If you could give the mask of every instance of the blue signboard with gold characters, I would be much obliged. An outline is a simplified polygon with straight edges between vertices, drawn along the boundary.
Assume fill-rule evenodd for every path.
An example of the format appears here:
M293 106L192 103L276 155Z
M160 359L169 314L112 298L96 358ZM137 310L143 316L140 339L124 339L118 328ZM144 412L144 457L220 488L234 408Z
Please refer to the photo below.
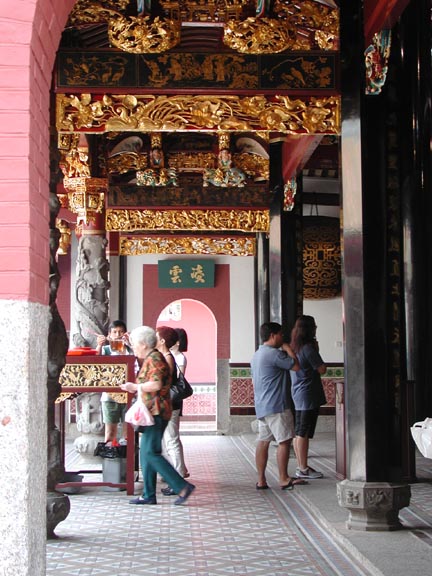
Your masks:
M162 260L158 262L158 274L159 288L210 288L214 287L214 276L215 266L214 261L208 260Z

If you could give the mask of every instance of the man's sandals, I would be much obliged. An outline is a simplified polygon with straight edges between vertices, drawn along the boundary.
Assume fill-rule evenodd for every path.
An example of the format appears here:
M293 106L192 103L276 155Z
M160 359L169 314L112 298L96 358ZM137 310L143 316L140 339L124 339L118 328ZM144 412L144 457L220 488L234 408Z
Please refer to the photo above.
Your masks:
M288 484L281 486L280 485L281 490L293 490L295 485L304 485L308 484L308 482L302 479L295 478L290 478Z
M294 486L299 485L305 485L309 483L305 480L297 478L290 478L288 484L281 486L280 487L281 490L293 490ZM266 490L270 488L267 484L263 485L259 485L257 482L256 486L256 490Z

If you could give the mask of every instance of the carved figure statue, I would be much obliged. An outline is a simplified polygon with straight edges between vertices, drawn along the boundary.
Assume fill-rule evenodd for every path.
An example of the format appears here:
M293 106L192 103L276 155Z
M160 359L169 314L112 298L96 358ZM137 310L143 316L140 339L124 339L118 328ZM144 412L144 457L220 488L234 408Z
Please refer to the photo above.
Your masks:
M97 445L104 433L104 425L102 421L100 393L85 393L79 395L76 400L77 422L77 428L81 435L74 442L74 446L76 451L85 456L92 456Z
M219 152L218 161L218 167L215 169L207 169L204 173L204 179L203 186L208 186L209 182L215 186L224 187L244 187L246 178L245 173L232 165L232 157L230 151L225 148Z
M137 185L146 186L166 186L170 185L177 186L177 174L175 168L165 168L165 164L162 149L154 147L150 153L149 164L150 168L146 170L137 172Z

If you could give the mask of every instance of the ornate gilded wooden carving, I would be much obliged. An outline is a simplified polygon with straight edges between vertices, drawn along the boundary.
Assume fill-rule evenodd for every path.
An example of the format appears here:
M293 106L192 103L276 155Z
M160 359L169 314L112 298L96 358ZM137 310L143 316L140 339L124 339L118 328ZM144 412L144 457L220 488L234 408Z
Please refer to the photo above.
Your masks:
M68 21L68 26L78 26L88 24L93 24L99 22L107 22L111 17L119 16L121 11L125 11L129 4L130 0L103 0L99 1L91 0L78 0L75 4Z
M317 216L303 217L303 299L317 299L334 298L340 294L341 286L341 261L340 228L339 219Z
M294 207L294 199L297 192L297 183L296 178L292 178L284 185L283 198L283 211L292 211Z
M165 206L172 206L188 208L195 207L200 208L207 207L211 208L220 207L268 208L270 206L271 196L267 182L250 182L243 188L219 188L212 186L202 187L202 175L196 174L179 174L178 187L139 187L134 184L110 184L108 194L107 207L132 207L136 208L144 206L148 208L159 208Z
M215 155L210 152L195 152L191 153L187 152L175 152L168 155L168 165L180 172L203 172L206 168L214 167L215 163Z
M108 37L112 45L123 51L133 53L147 53L164 52L172 48L178 44L180 40L180 30L181 26L179 21L168 20L164 20L157 17L151 20L149 16L141 17L132 17L116 16L115 18L111 18L108 23Z
M65 177L70 178L83 178L90 177L90 168L88 164L88 149L78 147L79 134L73 134L74 138L69 142L71 148L61 150L61 159L59 165Z
M326 6L319 2L314 2L310 0L275 0L273 7L273 11L276 16L283 19L287 27L290 31L290 36L295 40L290 49L297 50L302 50L318 48L325 50L334 50L338 49L339 43L339 11Z
M56 218L56 227L60 233L59 244L58 248L57 253L61 255L67 255L71 242L71 237L72 233L68 222L60 218Z
M381 32L374 35L372 43L365 51L366 77L367 84L366 87L366 94L372 95L376 95L380 94L386 80L388 68L388 60L390 56L391 44L391 30L382 30Z
M184 254L188 255L193 254L223 255L236 256L254 256L256 243L255 238L242 236L236 237L177 236L175 237L160 236L134 237L120 237L120 255L128 256L147 254Z
M89 0L78 0L69 19L68 26L80 27L86 24L108 23L110 40L113 45L126 52L159 52L167 50L179 42L180 22L216 22L225 24L225 41L232 49L247 52L264 53L272 46L272 52L290 49L338 49L339 17L338 11L320 3L309 0L276 0L267 6L264 12L253 18L250 14L256 14L256 0L232 0L228 3L215 0L191 0L187 2L177 2L170 0L160 0L160 5L167 19L159 18L150 6L150 13L133 15L129 14L129 2L122 0L118 2L107 0L98 2Z
M133 170L142 170L148 168L148 158L147 154L138 154L130 152L127 152L108 158L107 163L107 168L110 173L116 173L123 174Z
M58 132L93 131L167 131L192 129L197 130L247 131L266 130L290 133L338 134L340 130L340 99L334 96L326 98L294 99L280 95L272 99L262 95L241 98L237 96L193 96L187 95L165 96L105 95L101 98L90 94L68 95L57 94L57 124Z
M103 213L105 198L105 194L107 187L107 180L103 178L83 178L64 178L63 182L65 188L68 192L68 208L74 213L78 215L77 224L88 224L95 221L95 215Z
M245 210L241 209L225 210L136 210L106 209L106 231L113 231L129 232L142 231L176 230L195 231L214 231L218 230L250 232L269 232L269 210Z
M109 51L87 52L59 51L57 64L57 87L61 88L86 90L103 85L107 91L114 87L118 88L132 86L145 90L162 89L192 89L196 88L212 90L289 90L296 89L311 91L338 90L336 69L338 65L338 53L321 53L299 51L258 55L224 53L220 54L171 52L161 55L157 54L135 55Z
M93 387L97 392L97 388L106 387L116 387L128 381L128 368L127 364L117 363L119 364L66 364L61 372L59 380L61 387L76 388L79 393L79 388L86 387ZM109 392L111 396L115 395L116 402L127 403L127 393L118 392L114 393ZM72 392L63 392L57 401L62 401L75 394Z
M291 48L295 40L291 41L289 31L286 26L285 22L274 19L266 18L256 18L250 17L243 21L237 21L233 20L228 22L224 30L224 35L223 42L230 48L239 52L251 54L262 54L277 53Z
M232 19L224 27L224 43L232 49L239 52L253 54L277 53L287 50L310 50L314 49L329 50L334 50L338 48L339 26L339 12L316 2L298 0L294 1L276 0L273 6L273 10L264 17L250 17L245 20Z
M66 364L61 372L59 381L62 387L72 387L117 387L127 381L127 371L128 367L126 363L110 364L81 364Z

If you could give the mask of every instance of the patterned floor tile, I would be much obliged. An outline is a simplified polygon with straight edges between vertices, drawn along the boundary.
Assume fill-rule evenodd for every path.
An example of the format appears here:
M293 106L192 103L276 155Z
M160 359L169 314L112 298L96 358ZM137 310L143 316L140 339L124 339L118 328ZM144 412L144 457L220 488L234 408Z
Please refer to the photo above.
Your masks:
M213 436L184 436L184 443L188 466L192 473L191 479L198 487L185 506L173 506L174 497L158 496L158 506L130 506L125 492L105 492L98 488L84 487L79 494L71 496L71 511L67 519L56 528L58 539L49 541L47 548L47 575L66 576L78 575L105 576L127 575L135 576L148 575L205 576L245 575L262 576L282 575L291 576L365 576L369 574L332 541L319 524L301 504L295 493L272 490L261 492L255 490L256 476L253 451L237 437Z

